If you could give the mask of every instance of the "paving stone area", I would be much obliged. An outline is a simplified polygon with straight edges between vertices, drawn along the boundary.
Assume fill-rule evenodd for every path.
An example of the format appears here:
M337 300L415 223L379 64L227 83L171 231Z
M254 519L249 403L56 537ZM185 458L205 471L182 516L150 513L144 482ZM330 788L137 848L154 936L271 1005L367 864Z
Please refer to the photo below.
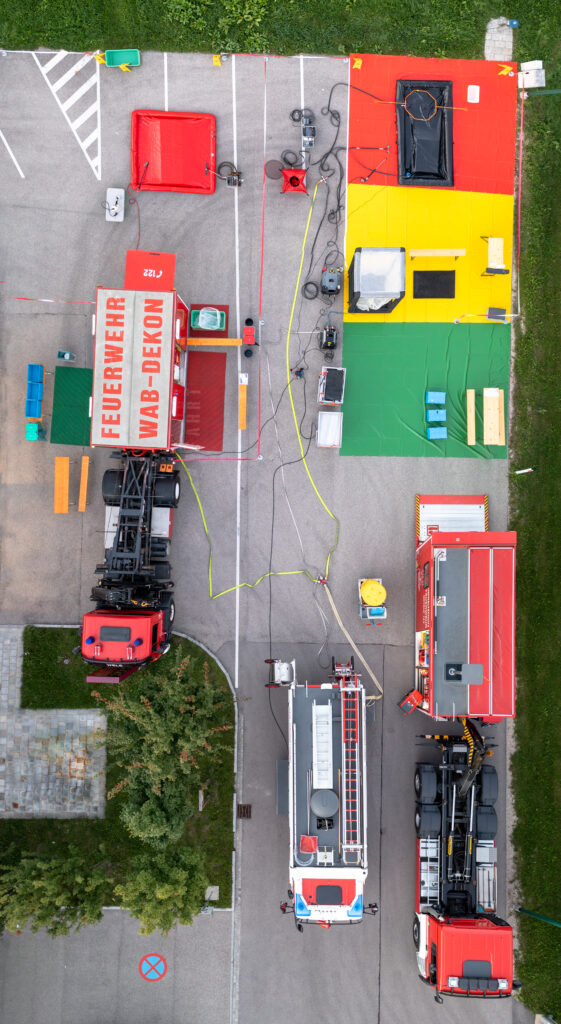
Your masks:
M484 54L486 60L511 62L513 50L513 29L509 26L508 19L501 17L502 18L493 19L488 23L486 31Z
M35 818L103 817L105 804L105 747L103 742L106 725L105 716L93 710L67 710L35 711L20 709L21 676L23 656L23 628L11 626L0 626L0 818Z

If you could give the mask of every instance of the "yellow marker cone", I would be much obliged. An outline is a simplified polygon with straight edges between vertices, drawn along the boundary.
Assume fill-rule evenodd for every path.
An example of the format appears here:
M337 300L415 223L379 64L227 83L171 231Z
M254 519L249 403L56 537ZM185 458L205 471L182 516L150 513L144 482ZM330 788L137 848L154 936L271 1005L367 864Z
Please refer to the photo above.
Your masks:
M213 54L212 57L213 66L218 66L219 68L222 64L222 60L220 54Z

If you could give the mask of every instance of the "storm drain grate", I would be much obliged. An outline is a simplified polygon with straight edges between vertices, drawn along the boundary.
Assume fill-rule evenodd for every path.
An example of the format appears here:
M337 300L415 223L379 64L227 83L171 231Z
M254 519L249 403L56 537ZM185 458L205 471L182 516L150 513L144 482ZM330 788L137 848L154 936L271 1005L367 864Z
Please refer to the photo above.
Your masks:
M238 803L237 808L237 814L238 818L243 819L251 819L252 813L252 804L244 804Z

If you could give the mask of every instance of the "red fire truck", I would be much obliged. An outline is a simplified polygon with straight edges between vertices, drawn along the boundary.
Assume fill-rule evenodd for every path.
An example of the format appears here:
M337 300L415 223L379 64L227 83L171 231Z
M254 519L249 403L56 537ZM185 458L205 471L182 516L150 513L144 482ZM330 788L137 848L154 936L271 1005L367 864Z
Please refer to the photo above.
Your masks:
M474 723L464 718L464 733L462 737L444 736L424 737L440 748L440 764L418 764L415 771L416 889L413 935L420 978L434 988L436 1002L442 1002L442 995L495 998L508 997L517 983L513 981L513 939L511 926L496 915L497 892L497 817L494 806L498 793L497 772L486 760L492 752Z
M118 469L105 471L101 490L106 507L105 538L105 561L97 567L98 579L91 596L97 607L83 616L81 656L97 669L87 680L117 682L149 661L155 660L168 650L174 616L173 585L168 558L174 510L180 498L180 478L174 451L185 445L186 349L188 310L174 289L175 255L140 251L128 252L124 289L98 288L95 321L95 341L91 436L91 446L117 448Z
M415 688L400 703L402 710L409 714L416 708L438 720L468 717L495 722L515 714L515 646L515 568L516 536L514 532L488 532L488 500L486 495L420 495L416 496L416 606L415 637Z

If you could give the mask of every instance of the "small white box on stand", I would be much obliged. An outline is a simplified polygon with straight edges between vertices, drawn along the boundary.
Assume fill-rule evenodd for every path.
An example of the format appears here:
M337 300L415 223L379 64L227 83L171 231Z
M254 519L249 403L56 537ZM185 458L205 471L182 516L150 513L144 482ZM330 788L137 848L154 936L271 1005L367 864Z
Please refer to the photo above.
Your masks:
M125 213L125 190L121 188L107 188L106 193L106 221L123 222Z

